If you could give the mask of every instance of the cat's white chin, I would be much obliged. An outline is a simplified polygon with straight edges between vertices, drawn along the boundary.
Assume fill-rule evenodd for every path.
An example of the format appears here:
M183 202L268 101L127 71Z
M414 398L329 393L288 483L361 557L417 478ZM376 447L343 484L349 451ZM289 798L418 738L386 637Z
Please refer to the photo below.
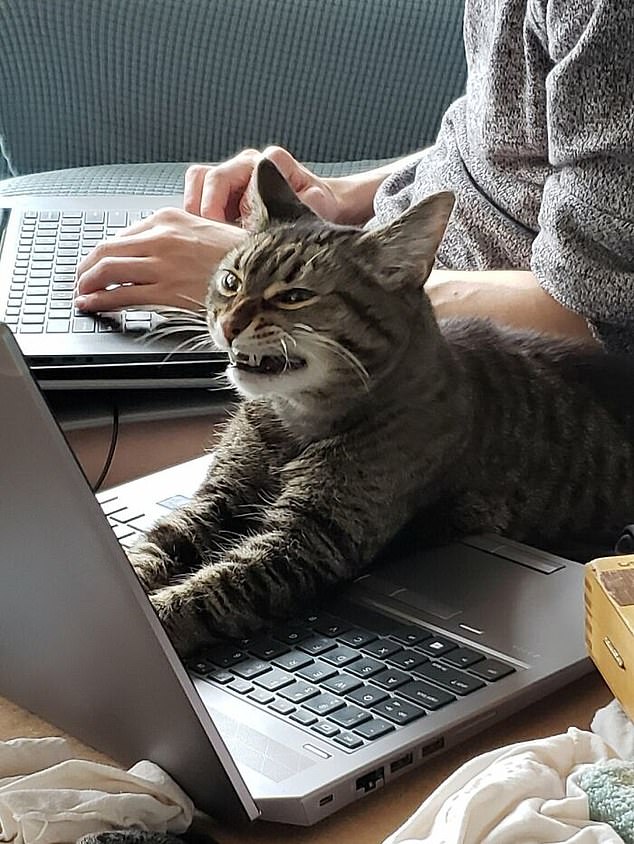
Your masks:
M291 396L315 386L313 374L308 365L276 374L269 374L256 370L252 371L240 368L235 365L229 365L226 370L227 378L238 391L246 398L260 398L270 396Z

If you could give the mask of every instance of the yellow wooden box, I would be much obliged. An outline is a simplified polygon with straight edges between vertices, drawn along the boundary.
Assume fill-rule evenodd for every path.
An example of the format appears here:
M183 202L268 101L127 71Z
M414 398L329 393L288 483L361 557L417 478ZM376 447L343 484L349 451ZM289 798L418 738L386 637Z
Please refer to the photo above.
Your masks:
M596 559L586 565L585 583L586 643L589 654L608 685L630 718L634 720L634 554Z

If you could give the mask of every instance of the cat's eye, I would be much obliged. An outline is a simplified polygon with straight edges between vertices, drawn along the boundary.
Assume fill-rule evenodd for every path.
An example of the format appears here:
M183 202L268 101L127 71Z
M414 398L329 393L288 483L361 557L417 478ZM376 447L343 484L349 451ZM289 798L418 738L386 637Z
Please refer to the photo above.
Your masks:
M235 296L239 290L240 286L240 280L232 273L228 271L222 274L218 282L218 288L221 293L226 296Z
M290 288L275 295L273 301L277 306L289 308L298 307L312 299L316 298L316 294L312 291L304 288Z

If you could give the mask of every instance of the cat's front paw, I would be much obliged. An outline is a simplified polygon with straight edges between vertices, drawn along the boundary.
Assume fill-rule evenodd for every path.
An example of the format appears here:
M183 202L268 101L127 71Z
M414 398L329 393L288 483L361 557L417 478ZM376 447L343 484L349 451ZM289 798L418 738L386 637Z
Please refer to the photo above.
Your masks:
M168 571L166 564L165 554L155 544L143 541L127 550L127 556L146 593L150 593L165 586L169 583Z
M195 606L181 585L172 585L154 591L148 596L172 644L181 657L186 656L197 648L214 640L213 635L195 610Z

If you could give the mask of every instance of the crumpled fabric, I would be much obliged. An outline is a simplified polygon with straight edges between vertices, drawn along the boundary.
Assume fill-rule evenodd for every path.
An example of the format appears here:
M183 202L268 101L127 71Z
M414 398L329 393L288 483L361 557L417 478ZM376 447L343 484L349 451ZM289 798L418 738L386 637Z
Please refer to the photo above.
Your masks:
M191 800L163 770L151 762L141 761L127 771L111 766L74 758L70 743L62 738L24 739L0 742L0 841L15 844L64 844L77 841L80 836L100 831L135 827L139 829L160 832L183 833L191 825L194 808Z
M618 700L614 699L608 704L596 711L592 721L590 729L601 737L622 759L634 761L634 724L622 707Z
M579 786L579 776L591 766L614 757L616 753L598 735L571 727L565 734L509 745L481 755L467 762L433 792L420 807L384 844L617 844L625 843L608 823L590 820L587 794Z

